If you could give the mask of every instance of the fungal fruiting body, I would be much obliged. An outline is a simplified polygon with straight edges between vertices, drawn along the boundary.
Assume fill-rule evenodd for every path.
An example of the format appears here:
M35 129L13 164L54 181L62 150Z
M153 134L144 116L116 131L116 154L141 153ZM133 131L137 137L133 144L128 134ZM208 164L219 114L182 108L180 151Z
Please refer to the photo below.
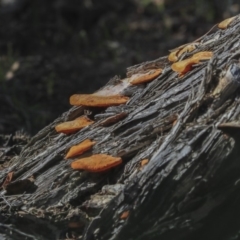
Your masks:
M103 154L97 154L89 157L83 158L75 161L71 163L71 167L74 169L79 170L85 170L91 172L101 172L112 168L122 163L122 159L119 157L113 157L109 155Z
M151 81L157 77L162 73L162 69L153 69L145 73L140 73L132 75L129 79L129 82L133 85L141 84L146 83L150 81Z
M148 164L149 160L148 159L145 159L141 160L141 167L146 166L144 165Z
M192 43L185 45L181 46L178 48L172 51L171 52L168 57L168 59L170 62L174 62L178 61L178 60L181 56L183 54L187 52L191 52L196 49L196 46L200 43Z
M200 52L195 54L191 57L187 59L174 63L173 63L171 67L173 71L178 72L180 74L184 74L191 70L193 65L198 63L203 60L209 60L213 55L213 53L211 52L207 52L207 51L205 52Z
M65 158L66 159L68 159L75 156L82 154L90 149L91 149L91 147L96 143L90 140L91 139L87 139L85 140L79 144L71 147L68 152Z
M68 121L57 125L56 127L55 125L55 130L58 132L68 134L73 133L93 123L95 123L94 122L85 116L82 116L72 121Z
M176 51L171 52L168 56L168 60L171 62L176 62L178 59L177 53L180 51L178 50Z
M228 18L224 20L218 24L218 28L222 29L226 29L229 25L235 18L237 16L233 16L235 17Z
M128 97L120 95L105 96L94 94L75 94L70 97L70 104L76 106L80 106L99 107L103 107L114 106L122 104L125 104L129 99Z
M125 220L123 219L127 219L129 215L129 211L127 211L129 210L125 211L121 214L120 219Z
M189 44L182 49L179 50L178 54L179 58L182 54L187 52L191 52L196 49L196 46L200 43L193 43Z

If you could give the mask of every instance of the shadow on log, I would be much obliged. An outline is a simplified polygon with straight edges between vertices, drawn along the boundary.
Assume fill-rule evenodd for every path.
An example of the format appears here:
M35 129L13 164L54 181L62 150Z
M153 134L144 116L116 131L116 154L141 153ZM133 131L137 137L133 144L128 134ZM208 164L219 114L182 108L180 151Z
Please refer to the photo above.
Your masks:
M130 99L126 105L102 108L82 107L73 107L31 139L17 156L2 162L0 177L2 183L1 200L1 221L0 230L5 239L66 239L103 240L112 239L119 240L126 239L143 240L147 239L178 240L239 239L239 229L240 213L239 200L240 196L239 131L240 102L239 98L240 82L240 66L238 60L240 52L240 19L238 15L227 29L204 36L194 51L183 55L184 59L202 51L210 51L214 53L210 61L203 62L181 77L171 70L171 65L166 57L128 68L127 77L152 69L163 68L162 74L149 83L129 87L123 91ZM121 158L124 163L108 171L95 173L73 170L70 166L72 161L78 159L65 160L64 158L68 149L86 139L90 139L96 142L91 151L84 153L81 157L102 153ZM65 121L74 119L85 114L96 122L69 136L55 132L55 126ZM125 117L106 125L102 124L110 116L117 116L123 112ZM107 87L112 87L120 81L116 78L108 83Z

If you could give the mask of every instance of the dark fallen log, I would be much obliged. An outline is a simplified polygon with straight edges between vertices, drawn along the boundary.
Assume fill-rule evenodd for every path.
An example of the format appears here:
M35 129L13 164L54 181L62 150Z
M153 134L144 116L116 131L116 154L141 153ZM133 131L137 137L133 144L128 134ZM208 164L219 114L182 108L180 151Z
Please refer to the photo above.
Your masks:
M197 65L180 79L171 69L171 65L165 57L129 68L127 76L151 69L163 68L164 72L150 83L124 89L124 95L131 97L126 105L104 108L73 107L31 139L23 149L20 154L5 162L0 173L0 180L4 186L1 192L1 218L4 225L0 225L0 231L11 237L11 226L18 230L18 237L24 239L118 239L200 239L239 239L240 208L238 203L240 195L239 190L240 167L239 160L239 125L240 109L239 105L240 73L239 57L240 17L238 16L227 29L204 36L195 50L182 56L186 58L200 51L212 51L214 55L211 60ZM122 158L124 164L105 172L93 173L73 170L70 166L71 160L63 160L68 148L90 138L96 142L92 150L82 156L100 153L104 153ZM72 135L58 134L54 127L59 123L75 118L85 114L96 122ZM112 86L120 81L115 78L106 85ZM141 166L142 159L150 159L146 165ZM7 174L13 171L13 177ZM110 121L108 116L115 116ZM7 175L10 179L6 180Z

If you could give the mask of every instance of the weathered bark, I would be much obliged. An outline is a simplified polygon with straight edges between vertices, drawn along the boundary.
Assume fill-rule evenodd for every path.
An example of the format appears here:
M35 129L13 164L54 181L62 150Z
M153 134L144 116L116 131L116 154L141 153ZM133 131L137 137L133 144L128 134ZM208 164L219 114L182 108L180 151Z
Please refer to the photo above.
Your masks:
M240 211L239 203L239 151L237 134L233 138L216 128L219 123L238 121L240 116L239 93L240 80L238 67L233 71L228 69L233 76L227 88L220 89L220 94L214 95L213 91L216 87L224 69L231 59L238 59L240 52L239 42L240 34L240 18L238 17L226 30L220 30L203 38L197 49L193 53L203 51L214 51L214 56L211 60L198 65L184 76L180 78L172 70L166 57L132 67L128 69L128 75L159 67L165 68L163 74L148 84L128 89L124 93L131 97L127 105L102 109L87 109L92 119L96 119L95 123L72 135L57 134L54 129L57 123L73 119L85 113L86 108L74 107L57 119L31 139L18 156L12 158L0 173L0 180L3 182L9 172L14 172L14 179L1 193L1 215L6 224L12 224L23 233L34 235L36 239L64 239L66 234L77 236L81 239L175 239L238 239ZM90 173L71 170L69 161L63 160L67 149L89 137L97 142L91 153L84 154L84 156L94 153L107 153L114 156L121 156L124 162L121 166L103 173ZM101 126L99 118L122 112L127 113L127 117L110 126ZM146 158L151 161L140 169L140 161ZM129 211L129 218L121 219L121 213ZM6 233L6 227L0 225L0 229ZM116 83L116 79L108 84ZM192 56L191 52L185 56Z

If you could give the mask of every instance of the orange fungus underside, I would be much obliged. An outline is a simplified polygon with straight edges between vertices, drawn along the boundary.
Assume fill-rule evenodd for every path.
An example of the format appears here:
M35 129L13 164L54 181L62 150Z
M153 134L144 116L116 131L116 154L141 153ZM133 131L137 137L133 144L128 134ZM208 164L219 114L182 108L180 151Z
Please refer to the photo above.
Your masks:
M97 155L93 155L90 157L80 159L71 163L71 167L74 169L79 170L85 170L91 172L101 172L112 168L122 163L122 159L119 157L113 157L109 155L103 154L95 154Z
M184 74L192 69L192 65L196 64L203 60L207 60L211 58L213 55L213 53L211 52L200 52L193 55L193 56L189 58L175 63L171 65L172 70L179 73L180 74Z
M73 133L93 123L95 123L94 122L85 116L82 116L72 121L68 121L57 125L55 128L56 131L61 133L70 134L68 133Z
M118 105L123 104L125 104L129 99L128 97L120 95L116 95L108 96L97 95L97 93L95 94L75 94L70 97L70 104L73 105L78 106L83 105L81 106L98 107L105 107Z
M236 17L232 17L227 19L226 19L219 23L218 26L220 29L226 29L229 25L235 18Z
M90 140L91 139L87 139L85 140L79 144L71 147L68 152L65 158L66 159L82 154L90 149L91 149L91 147L96 143Z
M162 73L162 69L153 69L151 70L146 73L140 73L132 75L129 80L131 81L129 82L133 85L141 84L151 81L157 77Z

